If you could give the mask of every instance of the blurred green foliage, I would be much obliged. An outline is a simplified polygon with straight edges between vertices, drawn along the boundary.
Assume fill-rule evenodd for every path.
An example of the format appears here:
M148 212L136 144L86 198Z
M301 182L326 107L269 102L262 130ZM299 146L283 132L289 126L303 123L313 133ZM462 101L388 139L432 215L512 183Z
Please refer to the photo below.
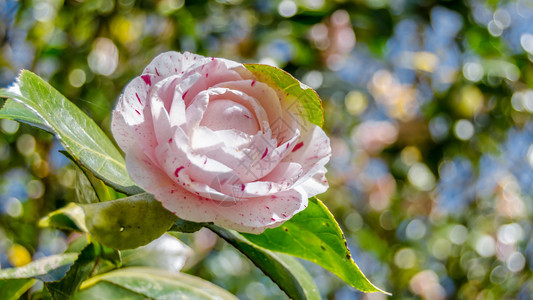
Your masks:
M325 109L325 128L331 137L333 156L328 168L331 189L320 197L334 213L344 230L355 261L372 282L402 299L474 299L529 298L533 291L532 271L533 251L532 227L533 163L533 2L524 0L503 2L488 0L443 1L299 0L267 1L217 0L190 1L176 0L146 1L65 0L24 1L0 0L0 86L8 86L22 68L34 71L76 104L109 133L110 113L123 87L156 55L167 50L188 51L240 61L278 65L318 91ZM38 229L37 221L49 212L75 200L75 167L57 151L62 149L50 134L3 119L0 125L0 267L18 266L37 258L63 252L72 238L60 231ZM281 298L282 292L238 253L204 230L182 236L196 252L186 272L206 278L244 299ZM324 297L332 299L382 299L384 295L359 293L322 269L306 263Z

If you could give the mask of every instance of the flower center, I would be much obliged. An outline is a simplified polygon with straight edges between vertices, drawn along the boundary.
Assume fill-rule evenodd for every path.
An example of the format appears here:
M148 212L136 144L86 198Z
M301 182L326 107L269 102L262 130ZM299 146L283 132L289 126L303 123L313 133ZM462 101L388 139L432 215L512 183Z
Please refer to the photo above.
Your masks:
M220 130L235 129L251 135L255 134L260 130L256 119L253 113L252 113L245 107L233 101L222 99L209 102L200 125L205 126L215 131Z

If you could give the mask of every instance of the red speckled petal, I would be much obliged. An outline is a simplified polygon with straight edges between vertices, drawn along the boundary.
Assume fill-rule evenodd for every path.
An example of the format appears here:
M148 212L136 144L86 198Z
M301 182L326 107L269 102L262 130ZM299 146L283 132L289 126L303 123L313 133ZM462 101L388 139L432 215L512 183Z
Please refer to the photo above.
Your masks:
M283 160L285 162L295 162L300 164L303 168L303 175L296 184L297 185L305 182L323 169L324 165L329 161L331 154L330 142L328 137L320 127L314 125L309 129L307 130L294 146L291 151ZM315 191L305 191L311 194Z

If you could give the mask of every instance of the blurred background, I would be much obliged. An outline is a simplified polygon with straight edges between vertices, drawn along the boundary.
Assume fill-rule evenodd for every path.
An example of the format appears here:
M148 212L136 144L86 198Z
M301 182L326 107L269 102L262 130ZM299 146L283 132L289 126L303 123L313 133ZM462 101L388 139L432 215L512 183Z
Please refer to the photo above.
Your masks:
M533 292L533 218L533 63L533 0L508 1L484 0L445 1L429 0L285 0L281 1L207 0L192 1L174 0L148 1L122 0L44 0L24 1L0 0L0 87L11 84L21 68L28 69L43 77L109 132L110 113L121 90L155 55L168 50L187 51L245 62L272 64L283 68L319 92L325 111L325 129L331 138L333 155L328 167L329 191L320 196L341 224L356 262L373 283L394 294L394 299L530 299ZM62 148L50 134L11 121L0 120L0 267L20 266L33 259L65 251L70 233L36 227L41 216L74 200L75 168L57 151ZM185 271L212 281L244 299L280 299L284 293L241 255L208 232L202 231L182 237L197 254ZM325 299L387 299L385 295L360 293L318 266L305 262Z

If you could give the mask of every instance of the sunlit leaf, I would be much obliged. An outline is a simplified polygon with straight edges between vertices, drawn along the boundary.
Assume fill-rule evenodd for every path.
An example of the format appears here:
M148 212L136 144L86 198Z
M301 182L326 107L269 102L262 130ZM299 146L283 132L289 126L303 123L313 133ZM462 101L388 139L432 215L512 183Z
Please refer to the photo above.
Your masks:
M65 253L63 254L48 256L32 262L22 267L5 269L0 271L0 280L11 279L26 279L35 278L47 282L56 281L62 278L78 256L78 253Z
M86 173L79 168L76 171L75 189L76 193L77 202L82 204L95 203L101 202L93 186L89 180Z
M76 175L75 187L78 203L95 203L112 200L112 197L109 191L110 188L105 185L103 181L97 178L88 170L84 167L69 153L65 151L61 150L59 152L66 156L70 160L77 166Z
M242 237L242 235L235 231L219 227L215 225L206 226L244 254L258 267L268 276L290 297L294 299L321 299L319 292L311 277L302 265L294 258L283 254L270 251L254 244Z
M83 283L79 294L75 295L74 299L94 299L95 295L99 295L99 299L115 299L120 296L129 299L143 299L147 297L153 299L238 299L222 288L202 279L187 274L170 272L158 269L143 267L132 267L120 269L93 277ZM99 287L103 284L106 284L104 288Z
M45 286L50 293L53 299L70 299L78 289L83 281L88 277L96 262L95 247L99 246L90 243L85 249L83 249L74 263L67 272L65 276L61 280L54 282L46 283Z
M162 207L161 203L154 199L152 195L146 193L133 196L100 203L81 205L85 213L85 221L89 232L94 239L105 245L115 249L126 249L135 248L147 244L161 235L168 230L177 219L175 215Z
M40 227L50 227L54 228L71 230L76 231L80 231L87 232L88 230L85 224L85 214L82 207L74 203L69 203L68 205L62 208L57 210L50 213L45 217L41 219L38 223Z
M272 229L268 229L263 233L258 235L248 234L242 234L246 239L264 248L292 255L309 260L321 266L330 271L354 287L365 292L385 292L374 286L365 276L360 270L352 258L341 229L325 205L319 200L312 197L309 201L309 206L303 211L297 214L291 219L280 226Z
M245 64L245 67L250 71L262 82L264 82L274 87L278 87L290 97L298 100L305 110L306 111L301 113L312 123L321 127L323 124L323 111L320 98L314 90L300 82L291 75L283 70L272 66L259 64Z
M0 97L10 98L24 105L26 109L21 109L21 105L9 106L11 116L18 114L21 121L26 121L36 123L39 118L44 126L52 130L68 152L85 167L107 183L118 190L128 194L141 193L141 189L134 184L129 177L125 165L125 161L117 149L96 123L77 107L41 78L29 71L22 71L17 81L19 90L15 88L8 89L0 89Z
M26 291L30 289L33 284L35 283L35 279L12 279L10 280L0 280L0 299L7 300L15 300L22 296Z
M19 121L44 130L49 132L53 132L52 129L47 126L40 117L39 117L26 106L20 102L15 101L11 99L7 99L3 106L0 110L0 119L7 119Z
M177 219L175 215L162 207L161 203L154 199L152 195L144 193L137 195L105 202L88 204L78 204L72 203L61 209L51 213L40 221L40 225L88 232L95 241L114 249L130 249L145 245L157 238L167 231Z
M140 300L145 300L148 298L146 296L139 294L127 289L106 281L101 281L96 284L88 288L80 290L76 293L72 299L77 300L83 300L106 299L117 299Z

